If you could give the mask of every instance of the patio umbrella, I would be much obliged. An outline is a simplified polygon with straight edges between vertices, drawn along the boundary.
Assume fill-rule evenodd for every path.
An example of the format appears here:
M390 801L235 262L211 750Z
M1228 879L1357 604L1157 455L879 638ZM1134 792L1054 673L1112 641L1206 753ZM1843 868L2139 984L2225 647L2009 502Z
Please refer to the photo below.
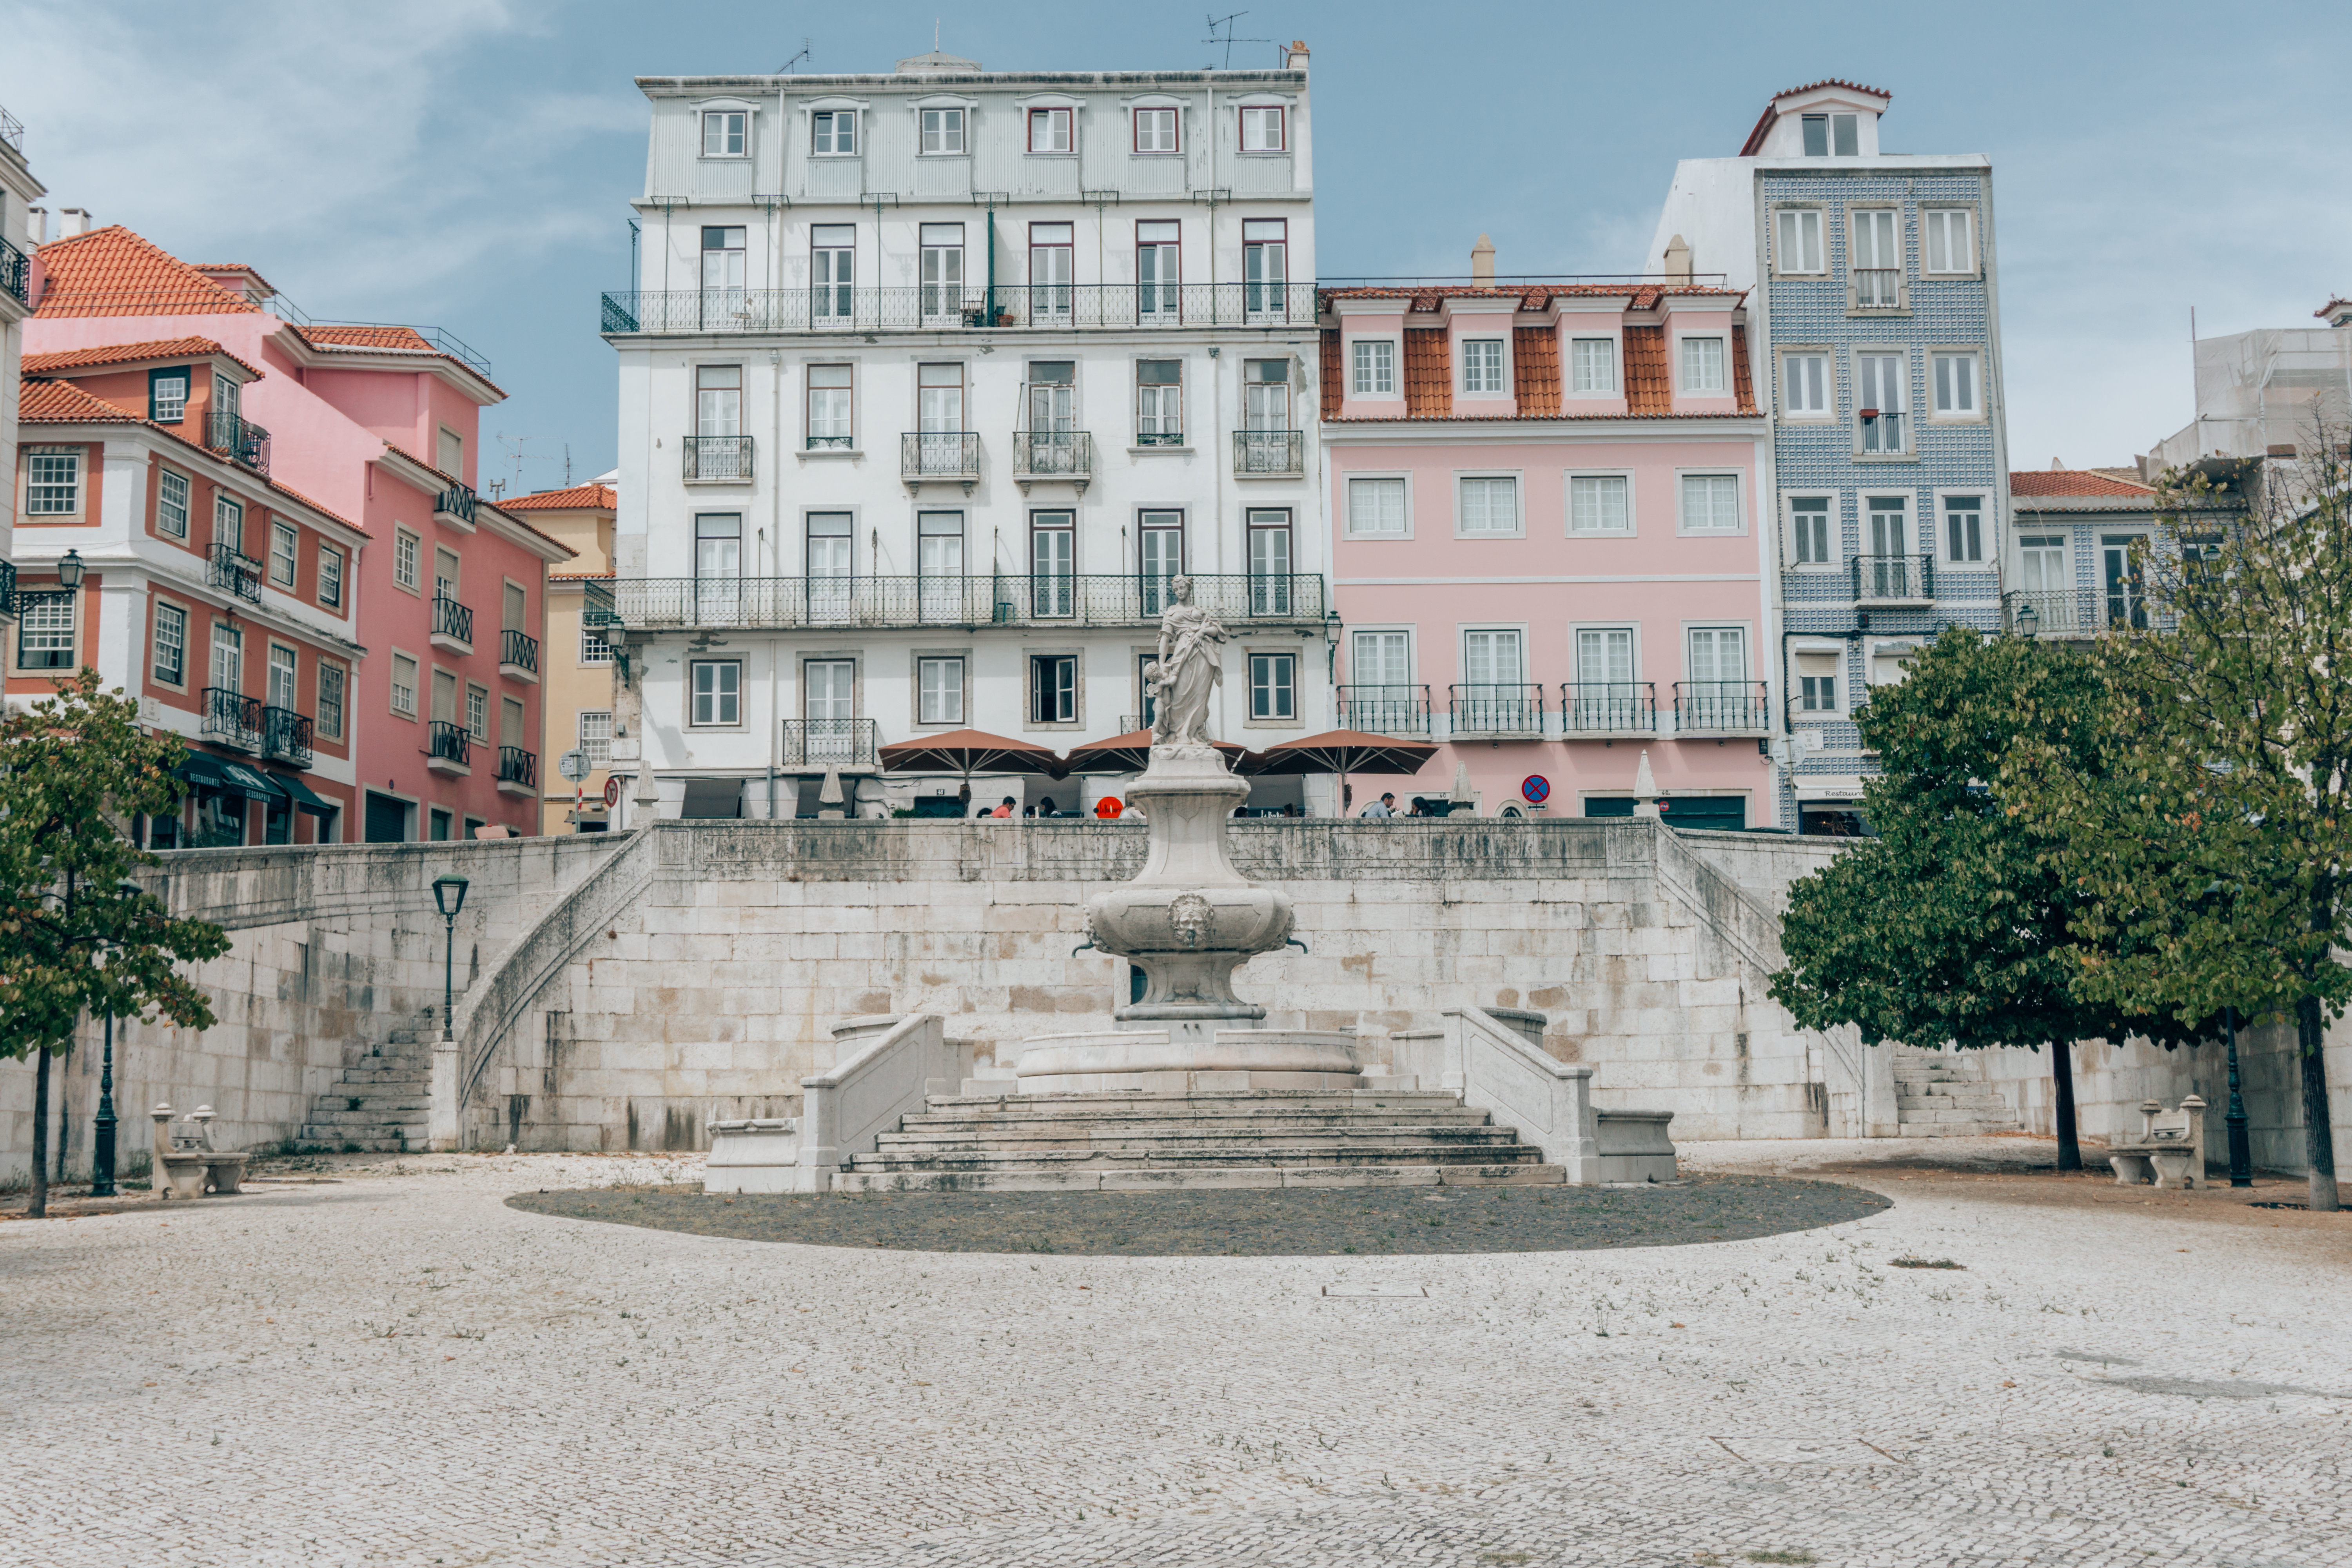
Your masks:
M1436 752L1433 744L1340 729L1271 746L1255 758L1248 771L1273 775L1331 773L1339 775L1341 802L1346 802L1347 777L1350 772L1408 774L1415 773Z
M1072 748L1066 755L1061 765L1064 773L1139 773L1148 767L1152 731L1147 728ZM1230 766L1241 773L1243 759L1249 755L1245 748L1228 742L1213 742Z
M885 773L900 774L948 772L960 773L963 780L962 798L969 802L971 776L974 772L1001 770L1063 776L1065 771L1060 756L1045 747L968 728L882 746L877 755Z

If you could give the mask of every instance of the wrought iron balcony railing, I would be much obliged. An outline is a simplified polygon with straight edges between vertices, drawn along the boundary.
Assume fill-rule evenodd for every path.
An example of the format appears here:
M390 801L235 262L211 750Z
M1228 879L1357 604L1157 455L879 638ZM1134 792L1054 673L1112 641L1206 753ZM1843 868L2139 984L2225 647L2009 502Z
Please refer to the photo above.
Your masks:
M1430 688L1424 684L1343 684L1337 690L1339 726L1372 734L1393 736L1426 735L1431 732Z
M0 291L16 300L19 305L29 306L29 260L26 255L4 239L0 239Z
M1092 457L1091 435L1086 431L1014 431L1013 471L1016 479L1085 479L1091 477Z
M472 524L478 500L477 491L460 482L439 493L436 502L436 516L452 517L467 525Z
M470 651L473 640L471 630L472 610L455 599L437 594L433 601L432 635L436 637L444 637L463 645Z
M1863 452L1873 454L1898 454L1906 450L1906 416L1898 411L1866 409L1860 410L1861 445Z
M1542 685L1536 683L1480 683L1451 685L1452 731L1458 735L1518 736L1542 733L1544 705Z
M200 736L205 739L247 751L258 751L262 743L262 704L260 700L226 689L207 686L201 692Z
M1854 557L1849 564L1853 598L1859 603L1877 603L1932 600L1934 594L1934 557L1922 555L1865 555Z
M1654 682L1613 681L1563 683L1561 709L1564 733L1648 733L1655 731Z
M2013 591L2001 595L2003 629L2023 636L2043 637L2089 637L2105 631L2129 629L2172 630L2178 616L2162 606L2151 605L2137 585L2118 584L2110 587L2045 591Z
M606 581L587 581L583 583L583 623L592 628L606 626L618 619L612 584Z
M4 109L0 109L0 142L5 142L21 154L24 150L24 126Z
M452 763L463 766L469 765L471 739L470 733L462 724L434 720L428 723L428 754L432 759Z
M208 582L211 586L257 605L261 599L262 569L259 563L243 555L235 546L216 541L210 546L208 553Z
M850 719L808 719L783 721L781 765L795 767L871 766L877 763L877 741L876 721Z
M527 634L517 630L509 629L502 632L500 662L502 667L511 667L534 675L538 672L539 641Z
M973 432L902 432L901 447L902 479L975 482L979 477L980 437Z
M270 432L234 414L212 410L205 416L205 446L266 476L270 465Z
M1255 430L1237 430L1233 433L1234 464L1235 475L1282 476L1303 476L1305 469L1305 433L1297 431Z
M310 768L313 760L313 719L289 708L266 705L262 710L262 730L263 750L269 756L300 768Z
M18 615L16 582L17 574L14 563L0 560L0 617L14 617Z
M608 292L602 296L600 331L605 334L745 332L760 333L978 328L1108 329L1312 325L1316 319L1316 287L1313 283L1170 285L1129 284L969 287L959 290L917 285L871 289L818 286L777 289L718 289Z
M511 784L535 789L537 785L536 756L533 752L520 747L503 745L499 749L497 783Z
M1891 309L1898 307L1901 301L1902 271L1898 268L1853 268L1852 274L1854 307L1864 309Z
M1765 732L1769 728L1767 687L1760 681L1681 681L1674 684L1677 731L1723 733Z
M611 610L599 612L607 626L616 620L633 630L830 627L884 629L931 626L1133 626L1154 624L1172 600L1171 579L1152 574L1087 575L1042 573L1025 575L657 578L616 580ZM1223 622L1322 623L1326 605L1326 580L1318 574L1193 574L1195 600Z
M753 478L753 437L747 436L684 437L683 440L683 479L691 482L748 482Z

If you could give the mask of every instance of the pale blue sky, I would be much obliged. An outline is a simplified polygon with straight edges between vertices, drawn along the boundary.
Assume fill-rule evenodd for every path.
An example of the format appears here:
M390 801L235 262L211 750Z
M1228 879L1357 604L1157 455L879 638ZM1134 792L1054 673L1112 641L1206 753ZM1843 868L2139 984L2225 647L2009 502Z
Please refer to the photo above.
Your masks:
M2287 3L2243 13L2208 5L1678 5L1675 6L1257 3L1234 29L1242 37L1307 38L1313 51L1319 251L1326 274L1461 272L1476 233L1491 233L1507 272L1616 271L1638 266L1677 157L1733 154L1772 91L1832 75L1891 90L1886 151L1986 153L1995 160L2012 458L2021 467L2125 462L2189 417L2189 309L2205 334L2304 324L2330 291L2352 287L2352 97L2340 89L2352 6ZM443 324L490 357L511 401L485 413L485 431L540 438L534 457L569 444L578 477L608 467L614 446L613 354L595 334L597 292L627 283L626 199L642 186L645 111L634 75L773 70L809 39L817 71L881 71L932 40L995 69L1195 68L1214 61L1200 9L1055 3L634 4L519 0L247 3L226 10L121 0L0 1L0 102L26 124L26 149L56 206L81 205L192 259L248 261L314 315ZM520 470L524 490L559 482L560 463L533 460ZM1236 66L1271 63L1270 44L1237 45Z

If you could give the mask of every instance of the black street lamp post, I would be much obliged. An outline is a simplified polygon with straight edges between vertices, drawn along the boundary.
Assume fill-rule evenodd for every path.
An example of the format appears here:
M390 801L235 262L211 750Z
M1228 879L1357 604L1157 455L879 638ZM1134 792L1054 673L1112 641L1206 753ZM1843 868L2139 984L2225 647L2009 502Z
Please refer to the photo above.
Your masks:
M2231 1184L2233 1188L2252 1186L2248 1121L2242 1095L2240 1064L2234 1028L2234 1008L2225 1008L2225 1031L2228 1053L2229 1099L2225 1120L2228 1136Z
M104 1039L100 1103L93 1121L91 1197L118 1196L116 1178L118 1120L113 1102L113 1016L110 1005L104 1012ZM118 882L117 890L126 897L138 897L145 890L134 880L126 878Z
M453 1040L453 1000L454 923L462 908L468 884L467 878L452 873L438 877L433 884L436 906L445 919L445 997L443 1014L443 1041Z

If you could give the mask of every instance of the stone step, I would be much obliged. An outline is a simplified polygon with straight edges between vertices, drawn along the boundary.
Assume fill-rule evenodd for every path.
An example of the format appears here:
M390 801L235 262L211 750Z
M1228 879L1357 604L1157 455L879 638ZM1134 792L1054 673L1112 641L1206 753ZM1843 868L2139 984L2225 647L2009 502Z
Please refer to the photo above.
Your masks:
M1958 1137L1996 1136L2014 1133L2020 1130L2014 1123L1965 1122L1916 1123L1902 1121L1898 1125L1900 1135L1906 1137Z
M2006 1112L2008 1108L2001 1097L1987 1089L1964 1094L1897 1095L1898 1111L1976 1108Z
M1244 1117L1212 1114L1136 1113L1132 1115L974 1118L918 1113L902 1117L901 1127L906 1133L941 1137L1026 1136L1053 1138L1110 1131L1144 1135L1163 1131L1229 1132L1252 1136L1344 1127L1479 1128L1489 1124L1486 1112L1457 1107L1448 1110L1300 1112Z
M425 1123L428 1119L426 1107L415 1106L399 1108L364 1109L358 1110L329 1110L314 1108L308 1118L307 1125L331 1129L344 1128L363 1130L388 1124Z
M1311 1110L1402 1109L1418 1106L1459 1106L1459 1095L1444 1090L1297 1089L1248 1089L1174 1095L1132 1091L928 1097L926 1114L941 1112L969 1114L990 1110L1031 1115L1056 1114L1091 1116L1140 1109L1165 1115L1175 1110L1216 1109L1225 1114L1253 1114L1262 1108L1287 1110Z
M833 1191L845 1193L1082 1191L1179 1191L1224 1188L1550 1185L1565 1184L1565 1168L1538 1163L1508 1164L1419 1165L1223 1166L1203 1165L1172 1168L1050 1171L845 1170L835 1176Z
M351 1129L338 1128L324 1129L306 1126L299 1134L299 1142L320 1144L340 1152L347 1143L367 1152L382 1151L423 1150L428 1132L423 1123L401 1128Z
M986 1133L976 1135L946 1135L925 1132L880 1133L877 1141L880 1150L899 1152L971 1149L1008 1152L1091 1150L1143 1152L1243 1147L1267 1151L1322 1147L1336 1143L1402 1148L1517 1146L1518 1140L1514 1130L1480 1125L1444 1128L1391 1127L1307 1129L1242 1132L1178 1128L1151 1131L1105 1128L1071 1130L1059 1134Z
M1398 1164L1511 1164L1541 1163L1541 1151L1530 1145L1509 1144L1466 1147L1398 1147L1333 1142L1311 1148L1267 1150L1227 1146L1150 1152L1110 1150L1026 1151L972 1150L885 1151L855 1154L844 1168L854 1170L1007 1170L1011 1169L1192 1167Z

